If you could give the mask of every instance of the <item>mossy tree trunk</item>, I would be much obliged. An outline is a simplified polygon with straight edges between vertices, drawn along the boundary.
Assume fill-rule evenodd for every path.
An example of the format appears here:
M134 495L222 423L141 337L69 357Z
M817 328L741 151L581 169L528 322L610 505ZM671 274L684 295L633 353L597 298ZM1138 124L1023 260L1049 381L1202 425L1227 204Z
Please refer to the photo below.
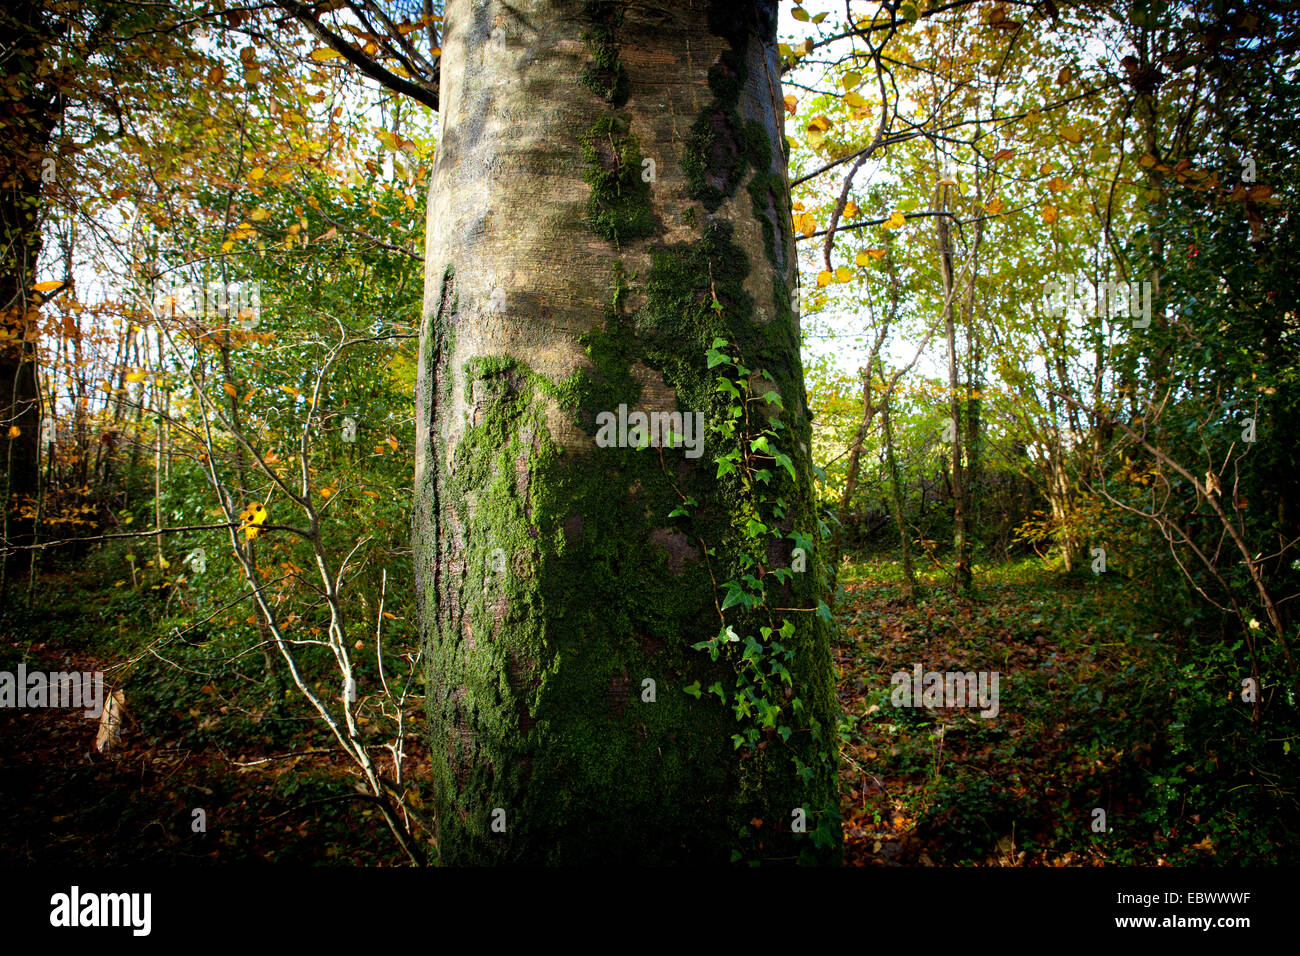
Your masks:
M825 578L810 543L819 539L808 452L810 429L792 298L795 276L773 2L675 3L448 0L442 45L441 130L429 201L418 405L415 543L441 859L449 863L834 861L840 852L834 758L836 723L828 625L817 609ZM626 412L699 413L704 426L700 448L606 447L599 417ZM734 697L749 636L751 654L775 671L786 660L791 679L764 717L737 718ZM736 436L716 432L730 405L706 356L717 340L753 374L737 378L748 399ZM779 434L767 484L746 482L764 463L750 432L764 425ZM747 469L719 478L715 460L743 442ZM715 638L726 624L738 637L717 658L692 646ZM731 605L723 585L752 573L747 599ZM754 519L777 532L753 538Z

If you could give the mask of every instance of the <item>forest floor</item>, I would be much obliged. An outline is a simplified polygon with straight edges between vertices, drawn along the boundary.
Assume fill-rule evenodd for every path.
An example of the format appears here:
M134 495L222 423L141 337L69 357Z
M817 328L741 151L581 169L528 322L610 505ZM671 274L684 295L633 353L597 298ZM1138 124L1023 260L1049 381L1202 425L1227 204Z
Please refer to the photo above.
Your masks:
M167 668L179 678L152 701L124 700L121 738L99 753L95 745L100 723L80 711L54 707L30 711L0 707L0 858L10 865L100 866L104 865L285 862L299 864L390 865L404 862L377 809L358 799L351 764L337 748L331 749L314 722L291 714L277 719L270 708L249 707L247 697L220 694L193 661ZM143 649L157 634L139 623L145 618L139 591L106 589L94 573L48 574L38 584L39 613L26 614L9 607L0 618L0 669L12 672L23 659L28 671L113 672L123 659L148 655ZM407 767L418 777L422 755L419 739L410 741Z
M1121 829L1147 810L1169 687L1154 679L1168 663L1167 641L1150 632L1130 582L1063 576L1032 560L977 567L974 595L955 597L936 573L923 576L923 596L913 605L902 600L897 565L883 560L845 565L835 657L839 695L847 719L841 734L841 774L846 860L852 866L1215 864L1216 845L1201 833L1195 807L1161 808L1156 827ZM175 684L155 701L127 700L126 734L104 754L94 751L97 723L71 710L0 711L0 857L12 863L94 864L270 861L384 865L404 862L376 811L354 798L352 770L341 756L324 750L320 733L306 718L272 718L244 698L218 697L211 685L168 667ZM41 582L40 613L23 615L0 608L0 669L12 669L26 657L28 669L99 671L106 663L95 656L140 653L137 598L118 590L105 607L102 583L85 574L51 575ZM998 671L998 714L985 718L976 709L893 706L891 675L918 665L925 671ZM133 709L152 709L172 721L163 732L135 733ZM418 779L427 770L415 727L407 779ZM204 809L209 832L195 832L195 809ZM1098 808L1109 817L1107 832L1093 831Z
M956 597L938 573L922 573L922 596L914 605L903 600L898 563L884 560L847 565L840 578L846 593L838 610L839 632L835 654L840 700L851 727L841 753L841 802L848 865L992 866L1214 863L1214 841L1195 835L1195 813L1186 813L1188 827L1125 840L1113 831L1143 811L1160 729L1153 717L1168 700L1169 689L1154 679L1169 648L1158 635L1143 630L1141 605L1130 598L1132 582L1074 577L1046 570L1037 559L977 567L974 596ZM894 707L892 674L906 672L909 689L918 663L923 672L998 672L997 715L982 716L979 707ZM1107 814L1106 831L1097 832L1098 808Z

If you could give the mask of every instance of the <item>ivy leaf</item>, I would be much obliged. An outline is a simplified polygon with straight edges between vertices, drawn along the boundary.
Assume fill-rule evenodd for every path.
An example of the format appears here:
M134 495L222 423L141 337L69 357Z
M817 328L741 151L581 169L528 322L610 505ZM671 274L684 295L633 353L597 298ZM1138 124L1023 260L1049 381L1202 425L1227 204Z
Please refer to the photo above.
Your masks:
M787 471L792 480L796 480L796 474L790 457L782 453L775 454L775 460L778 466L784 467Z
M730 582L727 593L720 608L724 611L731 607L744 601L745 597L744 591L735 582Z
M700 682L698 679L690 685L683 688L683 691L699 700L701 696L701 687Z

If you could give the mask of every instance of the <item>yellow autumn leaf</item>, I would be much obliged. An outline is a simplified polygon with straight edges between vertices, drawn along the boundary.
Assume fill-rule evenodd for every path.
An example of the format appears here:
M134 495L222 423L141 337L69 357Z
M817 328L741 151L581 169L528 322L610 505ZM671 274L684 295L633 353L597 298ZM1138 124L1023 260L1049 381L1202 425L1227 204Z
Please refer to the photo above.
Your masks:
M1056 205L1047 204L1042 208L1041 213L1042 218L1045 223L1051 224L1056 222L1058 218L1058 211Z
M856 217L859 211L858 205L852 201L848 201L845 205L843 212L843 218L851 220Z
M894 211L884 224L885 228L894 229L901 228L905 223L905 216L900 211Z
M1078 128L1072 127L1062 127L1059 132L1061 137L1067 141L1076 144L1081 142L1082 138L1082 133Z
M999 198L995 197L983 206L987 212L993 215L1001 213L1004 207L1003 201Z
M262 208L257 208L249 213L249 219L255 222L268 220L270 214L269 210Z
M1056 193L1060 192L1065 189L1067 184L1060 176L1054 176L1049 180L1048 185L1051 192Z
M1158 160L1154 155L1147 153L1141 156L1138 161L1139 165L1145 168L1152 168L1157 165Z
M815 150L820 148L824 142L824 134L821 130L814 128L808 129L807 142L809 147Z
M784 96L784 106L787 112L794 114L797 110L798 101L793 95L788 94Z
M228 382L223 383L223 388L229 396L233 398L237 396L237 390L235 386Z
M870 249L864 251L858 252L855 257L855 264L861 267L865 267L870 265L872 261L883 257L885 250L881 249Z
M38 292L47 292L58 288L63 284L61 280L51 280L38 283L33 286L34 290Z
M852 270L845 266L839 266L835 271L835 277L838 282L848 282L852 277Z
M822 270L817 277L816 283L818 287L826 287L834 278L833 273L827 270Z
M17 426L11 425L8 430L8 437L11 439L15 439L21 435L21 429Z
M322 62L338 58L341 54L331 48L319 48L312 51L310 54L311 59L318 62Z
M296 398L300 395L299 390L291 386L280 384L279 389Z
M245 533L245 538L250 541L256 538L260 532L262 526L267 520L268 514L264 506L260 503L255 503L244 509L240 515L241 526Z
M143 381L146 377L144 373L140 371L134 371L125 375L125 381L129 383L137 383Z
M265 169L261 167L254 167L249 171L248 178L252 181L257 181L261 179L265 176Z

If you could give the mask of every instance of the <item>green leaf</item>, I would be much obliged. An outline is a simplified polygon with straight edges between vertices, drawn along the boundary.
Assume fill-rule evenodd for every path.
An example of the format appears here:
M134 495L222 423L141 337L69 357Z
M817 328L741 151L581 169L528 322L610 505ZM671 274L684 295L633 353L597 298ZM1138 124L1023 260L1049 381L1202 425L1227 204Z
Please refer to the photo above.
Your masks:
M724 611L731 607L744 601L745 593L739 586L733 582L729 582L728 591L720 608Z
M684 691L697 699L701 697L700 681L698 679L690 685L683 688Z

